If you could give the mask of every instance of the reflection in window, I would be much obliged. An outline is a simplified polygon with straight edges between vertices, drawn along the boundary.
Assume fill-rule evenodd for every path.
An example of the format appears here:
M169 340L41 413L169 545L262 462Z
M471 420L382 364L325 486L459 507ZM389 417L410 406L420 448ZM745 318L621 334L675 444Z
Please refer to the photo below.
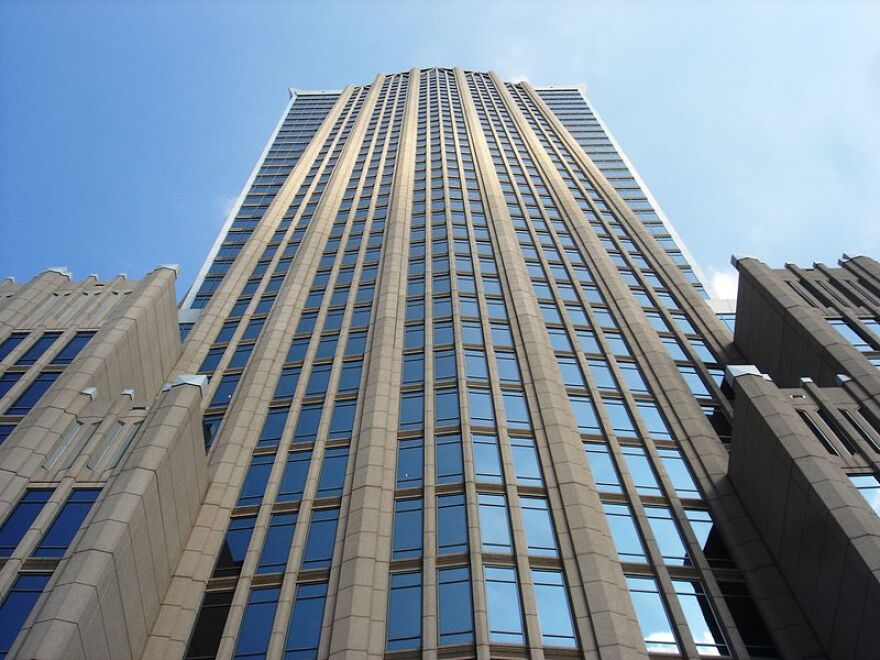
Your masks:
M658 448L657 452L678 496L684 498L700 499L701 495L685 462L680 450L668 448Z
M302 497L305 485L312 453L311 451L296 451L288 454L287 459L278 493L276 497L276 502L288 502L299 501Z
M662 493L655 474L645 450L641 447L629 446L621 446L621 453L623 454L626 465L636 486L637 492L642 495L660 496Z
M525 643L519 587L515 568L503 566L485 566L484 570L490 641L495 642L521 645Z
M24 624L51 577L51 573L20 573L13 583L0 608L0 657L5 658Z
M49 557L56 558L62 557L73 540L98 497L101 489L77 489L73 490L34 551L33 556L45 558Z
M216 657L222 635L231 605L233 593L232 591L206 592L197 617L186 653L185 660L199 660Z
M672 584L683 612L695 644L700 655L717 656L727 656L728 652L725 641L711 608L709 600L700 582L688 580L673 580Z
M509 553L512 551L512 545L506 500L504 495L488 494L483 493L478 495L481 535L483 552Z
M392 560L420 557L422 553L423 523L423 514L422 499L395 500L392 551Z
M498 446L498 439L495 435L481 434L473 434L472 439L476 479L478 483L502 483L502 470Z
M468 539L467 520L465 504L465 496L461 494L451 494L437 496L437 555L443 555L467 552L468 547Z
M538 497L520 497L520 503L529 555L554 557L558 555L553 524L547 499Z
M397 489L420 487L423 481L423 438L412 438L400 440L398 446L398 455L396 479L396 485Z
M25 534L29 529L53 493L53 489L28 489L0 528L0 557L10 557Z
M275 453L258 455L253 457L240 492L236 506L246 506L258 504L262 501L269 475L271 471L275 458Z
M349 450L347 446L328 447L325 451L316 497L338 497L342 495Z
M439 645L457 644L473 642L474 637L473 622L473 611L471 593L470 571L468 566L438 569L438 641Z
M462 447L461 436L456 434L436 436L435 441L436 481L439 484L462 482L463 478Z
M861 494L875 513L880 517L880 482L874 475L862 474L850 474L848 476L851 483Z
M302 569L328 568L332 560L339 513L339 509L319 509L312 512L311 520L302 561Z
M646 554L631 511L628 505L613 503L604 503L603 507L612 537L620 560L627 562L646 563Z
M566 586L562 572L553 570L542 570L532 568L532 576L543 644L547 646L573 648L577 647Z
M608 446L602 443L586 442L584 446L591 472L599 492L618 493L623 492L619 477Z
M269 573L284 572L288 557L295 528L297 517L296 512L272 513L259 562L256 573Z
M421 647L422 607L422 588L420 571L407 573L393 573L390 578L389 600L387 621L386 648L389 651L408 649L417 649Z
M654 506L646 506L645 511L652 532L660 549L664 562L668 565L692 565L671 511L668 507Z
M291 615L285 647L284 657L291 660L296 659L317 658L327 591L327 583L322 581L317 583L303 583L298 585Z
M665 606L658 590L658 586L654 578L647 577L627 576L626 581L647 649L650 653L679 653L679 648Z
M213 572L211 577L220 577L240 574L241 570L254 528L256 516L248 516L244 517L231 517Z
M234 658L249 658L264 657L267 651L281 587L262 587L251 590L244 612L235 652Z

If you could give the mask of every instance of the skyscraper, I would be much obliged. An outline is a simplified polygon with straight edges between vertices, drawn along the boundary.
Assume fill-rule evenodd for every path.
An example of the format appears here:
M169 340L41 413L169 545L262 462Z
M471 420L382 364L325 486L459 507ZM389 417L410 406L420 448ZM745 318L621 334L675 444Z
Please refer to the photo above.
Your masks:
M0 294L0 462L0 651L27 657L533 658L687 656L814 657L873 648L880 524L859 491L874 501L880 428L876 372L878 264L861 256L842 265L857 312L816 310L779 292L782 277L753 260L739 259L749 313L734 342L732 308L710 298L684 245L578 86L538 88L463 69L433 68L379 76L370 84L317 92L296 90L189 293L174 313L172 269L161 267L142 282L72 283L55 271ZM790 485L817 494L831 478L841 499L799 519L787 508L794 500L753 478L782 455L783 446L811 479ZM793 337L820 336L829 313L862 342L833 349L838 362L829 362L820 343L803 346L804 363L773 361L795 342L768 336L762 304L784 315ZM861 553L833 575L864 584L830 603L810 571L845 554L825 547L789 563L790 545L809 544L811 532ZM68 374L55 365L61 330L81 339ZM805 386L824 418L767 379L786 388ZM93 290L120 298L90 305ZM837 374L862 384L843 393ZM816 438L833 432L831 454ZM859 531L840 512L854 510ZM807 375L827 389L799 383Z

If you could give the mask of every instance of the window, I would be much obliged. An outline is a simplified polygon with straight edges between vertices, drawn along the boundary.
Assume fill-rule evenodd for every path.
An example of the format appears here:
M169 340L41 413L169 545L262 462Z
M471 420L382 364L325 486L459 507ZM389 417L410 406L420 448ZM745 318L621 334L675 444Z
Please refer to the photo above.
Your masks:
M336 402L330 423L329 439L338 439L351 438L353 431L354 421L357 402L354 400L343 400Z
M286 502L299 501L302 497L308 473L312 451L295 451L288 454L279 490L276 497L276 502Z
M685 514L703 552L710 565L725 568L734 568L733 561L716 525L715 525L709 512L702 509L685 509Z
M249 359L254 347L254 344L248 344L237 347L233 353L228 366L229 369L237 369L245 367Z
M498 439L495 435L479 434L474 434L472 438L476 480L482 483L502 483L502 469L498 446Z
M23 374L19 372L8 372L0 376L0 397L5 396L8 391L16 384Z
M185 656L185 660L202 660L216 657L222 635L231 605L233 593L231 590L221 592L207 592L202 602Z
M285 659L316 658L319 646L327 591L327 582L304 583L297 586L295 599L289 625L284 655Z
M305 396L326 395L332 365L328 363L315 365L312 370L306 389Z
M581 396L569 396L569 401L579 429L580 433L593 434L601 434L595 408L590 398Z
M584 444L585 451L593 478L596 483L599 492L618 493L623 493L618 473L608 446L600 443L589 442Z
M223 376L211 401L210 406L213 407L226 406L230 402L238 384L240 378L240 374L228 374Z
M16 363L18 365L30 365L35 364L47 349L61 336L62 332L46 332L33 344L23 354Z
M458 390L454 387L435 390L435 427L458 426L460 422Z
M496 352L496 362L500 381L506 383L522 383L521 375L515 354L511 352L502 352Z
M520 497L520 503L529 555L553 557L558 555L553 524L547 499L539 497Z
M423 482L423 438L413 438L400 440L398 446L398 457L396 479L396 485L397 489L420 487Z
M473 609L471 593L470 571L468 566L438 569L438 645L470 643L474 641L473 616Z
M503 396L506 418L506 423L509 429L520 429L527 430L531 429L531 423L525 394L522 392L503 391Z
M662 492L658 483L649 459L644 449L640 447L628 446L621 446L621 452L624 457L624 461L636 486L637 492L642 495L662 496Z
M703 379L695 367L679 366L679 370L690 390L695 397L706 398L712 397Z
M422 593L421 573L417 571L405 573L393 573L390 577L386 640L386 649L390 651L406 649L417 649L421 647L422 605Z
M468 552L468 537L465 498L464 494L451 494L437 496L437 554L442 555Z
M632 418L624 401L615 399L603 399L604 405L612 426L612 430L617 437L630 439L639 437Z
M5 658L24 624L51 577L51 573L20 573L15 580L0 608L0 657Z
M637 406L650 437L663 440L672 440L673 437L655 403L651 402L638 401Z
M281 513L273 513L270 519L268 531L266 535L257 570L257 574L284 572L288 557L295 528L297 517L296 512L285 512Z
M880 517L880 483L874 475L862 474L850 474L848 477L853 486L858 490L875 513Z
M208 414L203 416L202 426L205 449L206 454L210 450L216 438L218 432L223 420L224 415L222 414Z
M452 350L436 351L434 357L434 377L435 381L455 379L457 373L455 359L455 351Z
M2 445L9 436L13 432L15 428L15 424L0 424L0 445Z
M636 393L647 394L649 391L638 366L634 363L620 362L618 364L625 384L630 391Z
M265 489L275 458L275 454L255 455L251 461L250 466L244 480L238 499L237 506L247 506L261 503L263 498Z
M626 581L648 652L663 653L678 653L679 649L665 606L659 592L655 578L645 577L627 576Z
M673 485L674 490L679 497L686 498L701 499L700 493L685 462L680 450L674 449L658 448L657 451L661 461Z
M329 567L332 560L339 513L339 509L313 509L307 540L302 561L302 570Z
M665 564L678 566L687 565L693 565L681 537L671 511L668 507L654 506L646 506L645 511L652 531L662 555Z
M294 432L293 443L307 443L315 440L323 410L323 404L306 405L301 408Z
M338 497L342 495L349 451L349 446L341 446L337 447L328 447L325 451L316 497Z
M582 389L586 387L583 374L576 358L570 357L557 357L557 361L562 377L564 383L566 387L580 388Z
M422 556L423 520L423 514L422 499L413 499L395 500L392 553L392 560L413 558Z
M424 329L422 325L411 325L406 327L405 334L405 348L409 349L412 348L422 348L424 345Z
M96 333L96 331L82 331L76 333L62 349L56 354L51 363L58 365L62 365L70 364L89 341Z
M469 349L465 351L465 359L467 379L484 380L488 379L488 369L484 350Z
M42 372L33 380L10 407L6 411L5 415L26 415L57 379L60 374L57 372Z
M620 561L646 563L646 554L631 511L628 505L613 503L604 503L603 508Z
M265 657L268 648L280 591L280 587L259 587L251 590L244 612L236 647L234 658L260 658Z
M290 367L282 369L273 397L275 399L280 399L289 398L293 396L297 386L301 371L301 367Z
M424 353L412 353L403 355L402 376L402 382L405 384L424 383Z
M0 345L0 360L4 359L30 334L26 332L14 332L7 337Z
M234 576L240 573L255 525L256 516L247 516L245 517L232 517L230 521L212 573L212 577Z
M436 436L435 443L436 480L437 484L456 483L463 481L463 472L461 436L457 434Z
M410 430L419 430L423 428L424 412L424 393L420 391L416 392L406 392L401 395L400 410L399 430L403 431Z
M512 543L505 495L487 494L478 494L478 499L482 545L484 552L508 553L512 552Z
M543 482L540 463L533 438L511 436L509 440L513 457L516 480L519 485L538 486L543 486Z
M276 445L280 442L288 414L288 408L270 408L259 437L258 442L258 446L269 446Z
M0 528L0 557L10 557L25 534L29 529L53 493L52 489L28 489Z
M720 589L742 639L750 656L764 658L777 658L781 657L775 648L771 637L764 623L762 618L750 596L745 584L737 582L719 582Z
M71 493L38 545L33 554L34 557L49 558L61 558L73 540L100 493L100 489L75 489Z
M543 644L549 646L571 648L577 648L577 643L573 626L567 590L562 572L553 570L545 570L532 568L532 576Z
M519 587L515 568L500 566L485 566L484 570L490 641L495 642L521 645L525 645Z
M468 400L470 411L470 420L472 424L479 426L494 426L495 422L494 413L494 409L491 392L487 389L477 388L468 388Z
M684 580L672 580L672 584L688 625L693 640L700 655L719 656L728 656L728 650L719 626L712 612L709 600L700 581Z

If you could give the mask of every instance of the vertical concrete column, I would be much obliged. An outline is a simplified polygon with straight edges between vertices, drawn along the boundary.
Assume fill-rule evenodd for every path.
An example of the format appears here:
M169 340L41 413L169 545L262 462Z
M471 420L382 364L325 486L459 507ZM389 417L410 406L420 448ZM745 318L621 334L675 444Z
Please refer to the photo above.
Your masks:
M573 544L575 573L568 576L572 588L582 587L586 593L589 621L579 617L577 622L582 649L587 657L616 658L646 657L638 626L602 509L596 486L589 472L581 440L564 385L516 237L486 140L463 71L456 69L476 163L486 191L486 201L500 250L499 260L503 265L518 323L540 412L536 423L545 431L564 511L563 515ZM502 95L504 90L497 77L493 78Z
M404 310L406 291L409 219L411 212L416 136L419 82L419 69L409 71L408 88L394 183L389 208L383 257L370 338L370 353L367 365L361 417L348 510L341 533L344 540L329 646L330 658L381 658L384 653L385 627L394 489L394 476L399 407Z

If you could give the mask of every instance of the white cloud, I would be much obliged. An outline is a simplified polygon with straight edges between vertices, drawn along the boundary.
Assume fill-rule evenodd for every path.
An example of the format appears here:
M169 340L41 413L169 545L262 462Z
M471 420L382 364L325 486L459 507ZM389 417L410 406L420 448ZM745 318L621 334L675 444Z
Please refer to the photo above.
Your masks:
M738 273L731 269L719 270L709 266L707 272L710 289L715 297L723 299L735 299L737 296L738 282Z

